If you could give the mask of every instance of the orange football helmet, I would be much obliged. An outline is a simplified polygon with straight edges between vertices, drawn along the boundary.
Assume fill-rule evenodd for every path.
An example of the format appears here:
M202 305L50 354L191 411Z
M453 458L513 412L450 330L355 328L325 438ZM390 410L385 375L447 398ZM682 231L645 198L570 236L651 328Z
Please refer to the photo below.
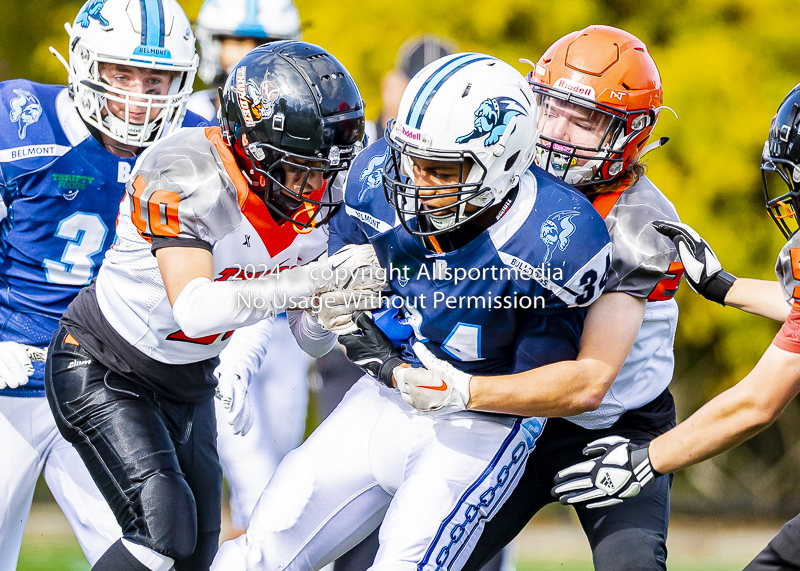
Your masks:
M640 155L659 117L663 94L659 72L645 44L628 32L608 26L592 26L583 30L566 35L551 46L534 66L527 79L540 102L542 114L539 125L542 131L536 154L536 164L574 186L581 186L609 182L621 175Z

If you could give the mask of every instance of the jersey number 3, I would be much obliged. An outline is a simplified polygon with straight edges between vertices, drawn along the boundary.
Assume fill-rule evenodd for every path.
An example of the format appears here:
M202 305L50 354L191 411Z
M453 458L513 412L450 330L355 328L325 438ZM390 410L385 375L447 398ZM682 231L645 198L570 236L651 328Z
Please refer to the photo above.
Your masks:
M43 264L48 282L58 284L78 286L88 285L92 279L95 263L91 256L101 252L107 233L107 227L99 215L92 213L76 212L61 221L54 236L68 242L59 261L44 259Z

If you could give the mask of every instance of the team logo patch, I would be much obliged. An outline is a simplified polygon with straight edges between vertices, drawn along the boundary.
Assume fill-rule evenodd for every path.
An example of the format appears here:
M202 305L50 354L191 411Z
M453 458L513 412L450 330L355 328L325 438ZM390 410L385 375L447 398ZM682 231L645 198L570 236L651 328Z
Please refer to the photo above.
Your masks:
M454 142L461 144L477 138L486 137L484 145L488 147L497 143L505 131L513 117L526 114L524 110L516 100L506 97L485 99L474 113L474 128L471 133L457 138Z
M83 28L88 28L90 24L90 18L98 21L103 28L110 27L110 23L102 16L101 12L107 0L89 0L78 15L75 22Z
M95 177L90 177L78 175L64 174L52 174L51 176L53 181L57 183L58 188L62 191L62 195L66 200L71 201L77 196L79 191L85 189L87 185L92 183Z
M42 114L42 107L38 99L31 93L23 90L13 89L17 96L10 101L10 110L9 119L12 123L17 121L19 126L18 135L20 140L25 139L27 127L32 124L36 123L40 118Z
M544 263L548 263L557 248L564 251L569 244L571 235L575 232L575 226L570 220L581 213L573 210L570 211L565 210L556 212L550 215L543 223L540 230L540 237L547 247Z
M359 181L363 184L357 198L360 203L362 201L367 191L381 186L383 181L384 166L388 156L388 148L385 153L381 155L372 158L359 177Z

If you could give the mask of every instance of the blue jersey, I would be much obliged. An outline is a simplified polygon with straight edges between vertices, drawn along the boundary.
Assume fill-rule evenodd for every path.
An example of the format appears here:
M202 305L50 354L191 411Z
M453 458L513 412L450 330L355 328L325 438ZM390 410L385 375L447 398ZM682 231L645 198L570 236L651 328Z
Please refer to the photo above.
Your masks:
M345 205L330 222L329 252L335 252L347 243L371 243L389 276L392 293L404 299L404 309L416 338L425 343L436 356L458 363L459 369L474 374L506 374L576 357L586 306L599 297L607 279L612 250L604 221L584 196L540 169L523 174L515 200L489 228L457 250L438 253L425 246L421 239L403 229L397 214L384 197L381 174L388 154L385 141L379 141L364 150L352 164L344 187Z
M108 151L89 133L65 87L38 84L23 80L0 82L0 98L9 115L0 119L0 325L0 340L46 347L57 327L58 320L79 290L93 279L106 251L114 241L116 217L135 158L120 158ZM28 384L20 388L0 391L0 395L43 396L43 363L34 363L35 372ZM187 112L184 126L206 125L205 120Z

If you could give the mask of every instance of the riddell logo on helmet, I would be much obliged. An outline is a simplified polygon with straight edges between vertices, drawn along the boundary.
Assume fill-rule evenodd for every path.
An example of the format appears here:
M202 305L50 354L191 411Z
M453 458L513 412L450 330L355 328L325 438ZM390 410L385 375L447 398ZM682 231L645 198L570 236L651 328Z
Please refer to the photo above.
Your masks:
M590 86L584 85L568 79L559 78L552 87L574 93L588 98L595 99L595 90Z
M401 131L403 136L415 141L421 141L422 137L421 132L409 127L401 126Z

